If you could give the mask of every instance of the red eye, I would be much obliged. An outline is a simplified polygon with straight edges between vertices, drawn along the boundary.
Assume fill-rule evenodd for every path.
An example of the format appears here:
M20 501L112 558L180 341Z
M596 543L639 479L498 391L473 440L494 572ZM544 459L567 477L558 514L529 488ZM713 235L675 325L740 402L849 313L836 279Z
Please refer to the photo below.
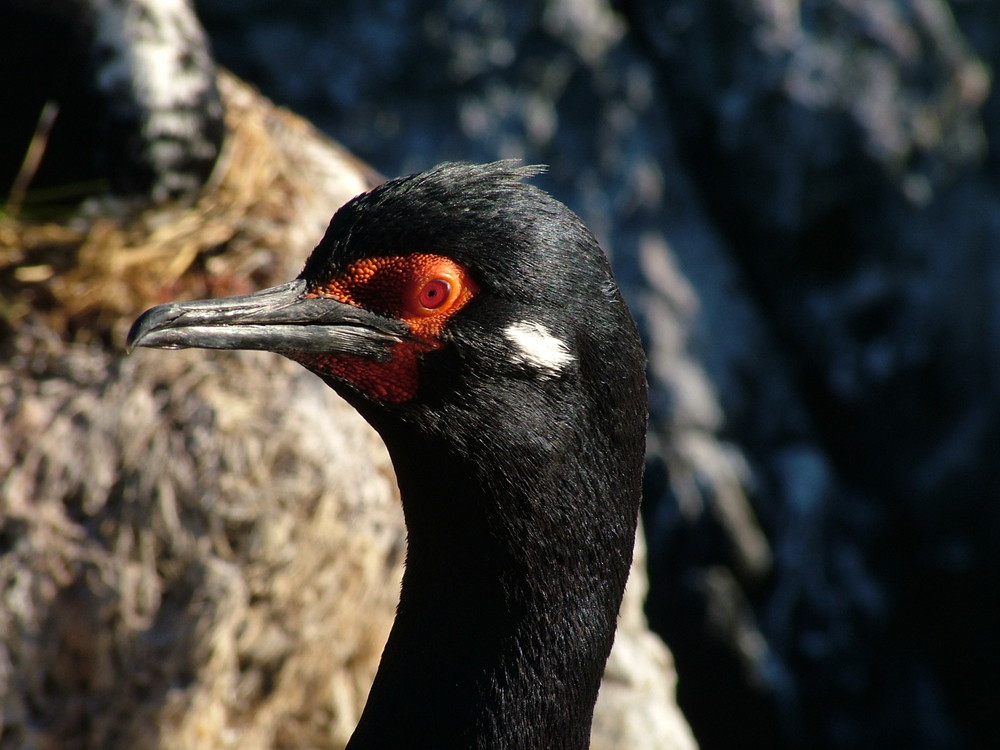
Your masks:
M447 257L421 253L413 253L405 256L377 256L354 261L312 293L318 297L327 297L397 318L408 324L414 333L428 339L439 337L450 316L462 309L467 302L479 292L478 285L464 266Z
M448 280L441 278L434 278L424 284L419 293L418 298L420 305L427 309L432 310L439 308L447 302L451 294L452 286Z

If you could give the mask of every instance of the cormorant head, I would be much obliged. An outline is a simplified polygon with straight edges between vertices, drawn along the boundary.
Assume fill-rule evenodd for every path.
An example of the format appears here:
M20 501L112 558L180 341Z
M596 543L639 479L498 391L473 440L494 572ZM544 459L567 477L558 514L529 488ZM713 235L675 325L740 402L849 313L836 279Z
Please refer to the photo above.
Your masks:
M567 207L523 180L541 169L500 162L486 165L444 164L424 173L392 180L351 200L336 212L326 233L296 280L270 290L228 299L175 303L154 307L138 319L129 334L128 345L173 348L263 349L281 353L320 375L378 427L383 421L418 423L425 430L457 409L497 416L498 410L555 398L563 401L589 385L603 390L643 369L634 326L611 276L607 260L592 235Z

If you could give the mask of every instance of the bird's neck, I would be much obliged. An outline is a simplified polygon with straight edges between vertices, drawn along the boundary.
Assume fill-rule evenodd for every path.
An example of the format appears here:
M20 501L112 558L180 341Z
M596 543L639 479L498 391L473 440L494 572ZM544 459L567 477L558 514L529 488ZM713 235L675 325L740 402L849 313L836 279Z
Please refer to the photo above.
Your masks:
M429 446L425 458L411 444L397 453L390 442L407 518L408 552L399 608L366 708L349 748L433 747L438 748L549 748L553 750L579 750L589 747L590 726L600 680L613 641L617 612L631 556L635 516L607 524L566 516L574 508L587 505L578 494L588 483L572 476L576 463L559 465L560 482L522 477L486 488L474 465L441 462L440 446Z

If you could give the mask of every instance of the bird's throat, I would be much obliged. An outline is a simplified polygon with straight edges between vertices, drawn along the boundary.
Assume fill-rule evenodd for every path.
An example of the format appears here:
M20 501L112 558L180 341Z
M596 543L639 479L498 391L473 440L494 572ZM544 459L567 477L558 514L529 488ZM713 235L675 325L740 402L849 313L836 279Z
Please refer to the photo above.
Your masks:
M430 747L441 748L543 748L580 750L589 747L590 726L600 680L613 638L614 624L599 614L608 608L590 601L580 606L566 606L573 599L572 582L562 580L560 601L544 606L545 593L534 591L535 601L509 600L502 589L512 583L488 585L474 592L444 572L436 585L414 588L414 576L404 581L399 611L366 707L350 748Z
M404 466L399 475L409 530L407 561L398 612L366 708L349 747L353 750L370 747L501 748L543 748L580 750L589 747L590 727L600 681L613 639L617 613L631 552L631 539L624 538L604 557L567 557L558 551L560 540L539 539L535 546L522 538L514 548L503 543L513 530L489 528L496 520L482 509L490 504L481 487L471 487L456 479L445 498L439 489L428 496L426 477L413 487L406 486L412 477ZM435 508L450 508L447 519L426 511L432 501Z

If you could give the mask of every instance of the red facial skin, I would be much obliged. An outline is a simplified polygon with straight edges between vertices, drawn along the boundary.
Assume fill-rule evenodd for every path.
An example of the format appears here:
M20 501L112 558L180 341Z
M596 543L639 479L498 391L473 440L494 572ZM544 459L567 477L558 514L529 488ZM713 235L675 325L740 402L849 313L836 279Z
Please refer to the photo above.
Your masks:
M389 360L378 362L361 356L345 354L303 353L292 358L310 369L346 381L375 399L385 403L403 403L415 397L419 384L418 362L421 355L442 346L441 336L448 321L478 293L478 287L465 268L448 258L439 255L418 253L405 256L387 256L368 258L350 264L340 273L325 283L310 290L307 296L333 299L396 318L407 324L414 337L394 345Z

